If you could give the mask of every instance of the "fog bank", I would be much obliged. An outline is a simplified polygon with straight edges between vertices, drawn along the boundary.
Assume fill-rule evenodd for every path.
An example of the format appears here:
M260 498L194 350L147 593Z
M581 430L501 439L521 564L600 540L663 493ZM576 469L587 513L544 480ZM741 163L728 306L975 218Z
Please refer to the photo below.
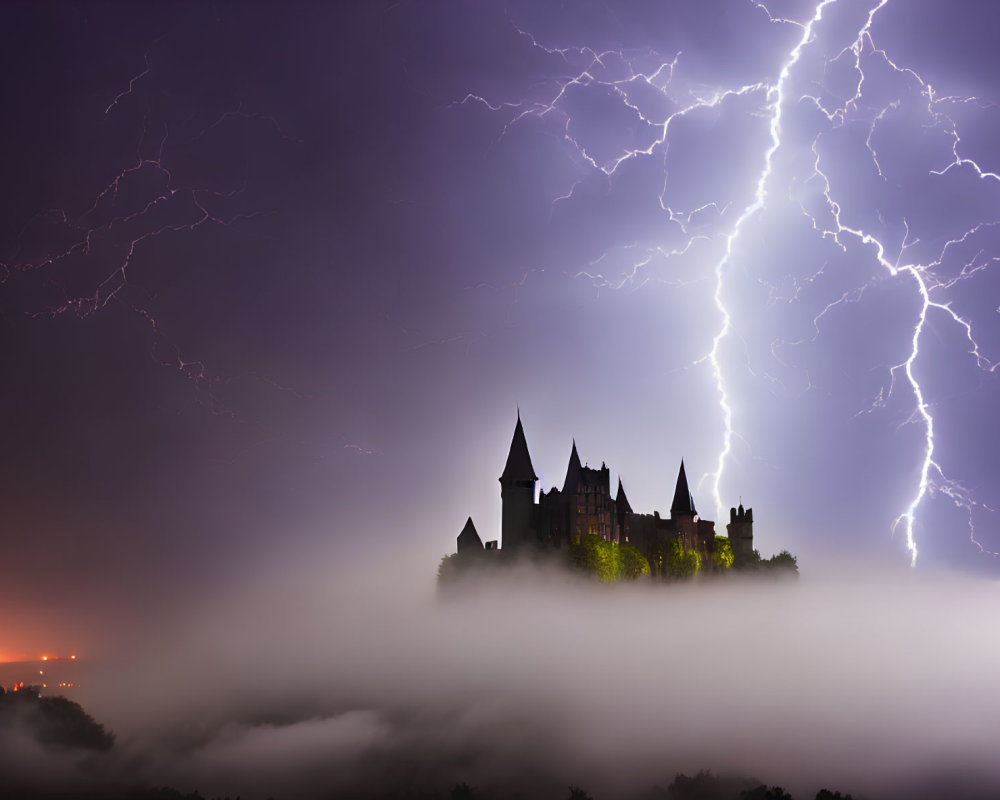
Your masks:
M996 724L1000 701L992 690L1000 655L992 624L1000 605L1000 584L944 575L839 573L782 584L740 581L679 585L601 586L529 567L480 581L475 588L439 597L426 569L379 566L366 572L328 573L310 566L285 570L278 580L245 588L197 617L149 631L80 697L88 711L120 735L110 774L205 793L286 798L450 788L455 782L558 797L571 782L600 799L627 796L701 769L753 775L808 799L822 786L875 797L899 797L930 776L957 772L1000 785Z

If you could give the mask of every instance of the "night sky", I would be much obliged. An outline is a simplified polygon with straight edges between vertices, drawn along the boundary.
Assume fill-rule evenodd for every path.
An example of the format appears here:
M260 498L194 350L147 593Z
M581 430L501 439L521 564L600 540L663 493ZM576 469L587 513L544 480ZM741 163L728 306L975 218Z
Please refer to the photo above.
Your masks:
M210 601L281 575L378 571L401 563L430 580L470 513L484 539L500 538L499 476L519 409L542 489L561 484L573 439L591 467L606 462L637 511L667 510L682 456L701 516L723 522L740 499L754 509L756 546L766 555L788 548L806 575L826 563L996 575L1000 548L1000 369L1000 52L994 42L1000 11L994 3L915 0L632 2L508 0L504 2L168 3L6 3L0 11L4 120L0 130L0 609L0 659L57 651L101 655L151 619L183 619Z

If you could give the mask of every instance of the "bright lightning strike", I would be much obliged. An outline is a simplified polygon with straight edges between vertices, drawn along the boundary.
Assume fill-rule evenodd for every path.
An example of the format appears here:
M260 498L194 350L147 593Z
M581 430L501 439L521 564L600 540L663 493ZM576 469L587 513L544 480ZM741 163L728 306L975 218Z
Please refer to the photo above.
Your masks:
M715 283L714 302L722 318L722 324L713 339L712 348L708 356L719 395L719 403L724 427L723 446L719 454L715 471L711 476L713 499L720 519L724 517L724 504L721 497L720 486L726 462L732 450L733 428L733 414L725 382L720 356L720 347L732 329L731 317L723 298L725 269L732 256L733 245L746 222L765 206L767 180L771 176L773 158L781 143L781 124L785 87L792 70L799 60L803 50L813 38L813 28L821 20L824 7L835 0L824 0L817 7L813 16L803 28L802 35L784 63L775 86L768 90L768 111L771 117L770 130L770 145L764 156L764 165L758 178L752 203L745 208L726 239L724 255L715 268Z
M781 188L786 188L793 208L797 200L819 242L832 242L847 256L849 241L870 257L878 275L852 285L828 261L807 277L784 276L778 285L746 272L770 293L770 301L803 304L834 287L811 312L813 335L798 340L774 339L768 352L779 368L798 369L779 355L778 346L817 342L842 309L869 299L869 288L890 285L892 294L915 300L915 313L904 322L908 347L885 365L888 378L870 411L885 409L893 391L903 386L914 407L906 422L921 429L920 455L914 488L890 527L893 533L903 532L910 565L916 564L920 512L930 496L944 497L968 514L971 543L988 554L975 535L974 513L995 513L992 506L975 500L964 484L948 477L937 455L934 391L921 378L926 353L920 350L931 321L941 319L958 329L977 368L993 375L1000 364L977 339L972 318L962 314L949 291L1000 262L982 245L955 270L955 252L966 253L997 220L977 220L963 233L951 233L938 253L926 253L935 233L873 201L871 210L832 186L825 135L839 130L855 148L848 157L867 159L874 176L892 191L899 178L885 161L884 131L922 112L920 131L934 130L949 140L943 156L926 164L926 174L939 177L972 176L985 183L1000 184L1000 173L982 166L965 152L951 109L989 107L972 97L940 97L916 70L897 63L873 43L872 25L889 0L872 0L862 8L833 0L821 0L803 23L771 13L764 2L752 1L769 25L795 34L781 49L774 80L715 88L689 79L683 49L650 64L656 53L573 46L549 46L511 22L532 48L565 65L564 74L549 78L550 93L535 91L530 99L496 101L472 92L455 105L477 105L502 118L498 141L527 120L535 120L562 142L585 177L552 199L552 207L575 203L596 185L604 191L662 158L664 185L658 200L677 238L656 243L634 239L597 248L561 274L590 282L599 290L635 289L653 281L680 287L690 285L691 277L665 278L656 271L693 260L714 265L710 275L700 274L694 280L710 282L717 321L707 353L693 363L707 365L713 378L723 435L713 471L706 473L718 514L723 515L722 486L733 455L737 410L741 405L725 351L737 337L745 344L747 374L770 381L775 393L788 387L756 364L743 334L742 307L734 304L732 270L754 221L782 205ZM674 178L666 155L683 144L685 120L710 109L720 114L741 100L750 104L758 94L763 100L757 109L742 114L767 120L767 139L753 155L754 173L744 182L736 170L727 170L727 178L754 190L737 215L732 197L700 197L688 207L667 189ZM633 136L614 150L577 115L576 98L588 93L616 105ZM671 106L668 114L652 110L639 99L642 92L657 93ZM896 258L890 257L897 227L907 231ZM786 169L791 169L788 187L778 187ZM807 369L808 390L817 387Z

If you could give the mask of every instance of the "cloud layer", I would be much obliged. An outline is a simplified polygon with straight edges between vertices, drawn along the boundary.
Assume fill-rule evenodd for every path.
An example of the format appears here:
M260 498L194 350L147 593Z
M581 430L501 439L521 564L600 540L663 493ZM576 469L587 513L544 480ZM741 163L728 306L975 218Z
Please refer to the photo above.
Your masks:
M733 581L715 585L602 587L527 567L451 597L436 597L426 584L390 570L364 575L321 577L304 569L285 582L260 587L206 613L179 636L158 636L108 668L83 700L94 714L119 732L116 776L245 797L322 797L333 789L361 794L448 788L456 782L547 797L573 783L600 797L623 797L702 769L758 776L807 797L823 786L884 798L921 786L922 779L955 771L1000 783L994 732L1000 701L990 690L1000 646L988 633L1000 603L1000 587L991 582L935 576L852 574L806 577L790 585Z

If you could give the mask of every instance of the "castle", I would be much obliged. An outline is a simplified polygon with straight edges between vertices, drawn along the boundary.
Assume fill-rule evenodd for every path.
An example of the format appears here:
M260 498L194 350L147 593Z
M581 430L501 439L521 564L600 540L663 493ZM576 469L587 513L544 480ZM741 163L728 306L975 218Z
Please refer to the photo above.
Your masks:
M651 562L659 545L678 541L685 552L696 551L707 564L716 548L715 522L699 518L688 483L682 459L668 519L655 511L651 514L637 513L629 505L620 477L615 497L610 494L610 471L604 463L598 470L581 464L574 440L562 489L554 488L535 497L538 478L533 468L519 412L506 463L500 477L502 506L501 536L504 552L519 552L528 548L559 549L579 542L584 535L593 535L618 544L630 544ZM731 509L727 532L736 565L744 563L753 557L752 510L741 505ZM497 551L497 541L483 543L470 517L457 540L458 554Z

